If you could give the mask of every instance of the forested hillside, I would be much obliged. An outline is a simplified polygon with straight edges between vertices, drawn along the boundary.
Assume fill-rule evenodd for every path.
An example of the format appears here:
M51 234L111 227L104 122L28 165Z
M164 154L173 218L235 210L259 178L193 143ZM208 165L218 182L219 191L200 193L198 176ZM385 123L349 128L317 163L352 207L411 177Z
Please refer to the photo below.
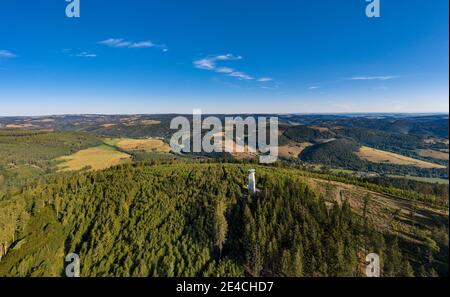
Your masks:
M335 134L327 129L323 130L319 128L313 128L302 125L297 126L290 126L283 129L284 131L283 135L288 138L294 141L302 143L303 142L318 142L329 139L334 138Z
M375 252L381 255L383 276L448 275L448 218L435 220L424 225L418 221L414 227L423 239L408 240L397 232L378 226L375 218L370 218L370 195L354 197L364 205L361 212L354 210L349 201L335 198L331 191L318 191L296 170L257 166L258 195L248 195L246 188L246 177L249 166L226 164L182 164L152 165L143 164L123 165L104 171L75 174L61 174L20 194L0 201L0 256L0 275L61 276L64 272L64 255L74 252L80 255L82 263L82 276L303 276L363 276L363 263L366 253Z
M57 157L74 153L80 150L101 144L101 140L96 136L91 134L75 132L59 132L36 130L0 130L0 198L8 190L11 192L21 189L21 184L25 179L34 177L50 171L52 166L52 160Z
M338 167L358 171L362 171L375 172L379 174L416 175L415 176L448 178L448 168L423 168L411 165L399 165L387 162L375 163L364 160L356 154L361 147L356 141L346 138L341 138L336 140L318 144L308 147L302 151L299 157L303 161L315 164L319 164L331 167Z

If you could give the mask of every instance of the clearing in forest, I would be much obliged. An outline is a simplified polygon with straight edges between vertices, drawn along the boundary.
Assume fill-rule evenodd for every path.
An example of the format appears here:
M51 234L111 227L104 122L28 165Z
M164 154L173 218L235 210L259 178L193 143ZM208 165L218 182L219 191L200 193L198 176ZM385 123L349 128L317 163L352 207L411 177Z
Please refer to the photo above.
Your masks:
M428 149L420 149L418 150L417 151L418 155L424 157L429 157L434 159L443 160L449 160L449 154L445 152Z
M106 145L99 145L101 146L94 147L79 151L71 155L67 156L60 157L55 160L59 161L63 161L57 165L58 171L76 171L81 170L87 167L92 170L100 170L108 168L117 165L125 163L131 162L131 156L125 153L117 151L113 147Z
M302 151L306 148L310 146L312 146L312 144L308 142L303 142L305 143L291 143L283 146L279 146L279 156L285 158L298 158Z
M123 150L128 151L135 151L156 152L168 153L171 151L171 147L161 139L139 139L119 138L114 139L108 139L104 142L110 145L115 146Z

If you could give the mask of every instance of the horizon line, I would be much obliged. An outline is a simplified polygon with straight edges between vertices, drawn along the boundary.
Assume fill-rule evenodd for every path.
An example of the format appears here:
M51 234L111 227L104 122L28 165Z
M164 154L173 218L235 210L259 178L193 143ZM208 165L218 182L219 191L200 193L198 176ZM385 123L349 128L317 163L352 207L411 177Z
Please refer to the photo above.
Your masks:
M257 114L262 115L300 115L298 116L307 115L450 115L450 112L446 111L447 112L305 112L301 113L297 112L277 113L258 112L248 113L201 113L204 115L253 115ZM51 114L29 115L0 115L0 118L15 118L52 117L75 116L128 116L132 115L147 116L170 115L190 115L193 113L179 113L173 112L175 113L73 113Z

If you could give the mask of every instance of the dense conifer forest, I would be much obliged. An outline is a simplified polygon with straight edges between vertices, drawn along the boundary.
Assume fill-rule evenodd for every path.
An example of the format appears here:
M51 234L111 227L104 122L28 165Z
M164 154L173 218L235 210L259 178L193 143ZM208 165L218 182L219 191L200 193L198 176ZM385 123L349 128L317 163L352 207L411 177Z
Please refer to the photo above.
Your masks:
M64 255L74 252L80 255L82 263L81 274L87 276L362 276L364 272L364 257L370 252L377 252L382 260L382 270L384 276L431 276L448 274L448 221L438 220L432 223L432 232L418 241L412 242L395 233L378 228L368 214L370 195L364 197L364 210L361 215L353 211L348 201L337 202L312 188L297 170L257 166L259 192L253 196L246 190L248 164L160 164L140 163L132 165L122 165L105 171L59 175L44 183L31 186L18 195L0 200L0 239L1 245L0 275L43 276L64 276Z

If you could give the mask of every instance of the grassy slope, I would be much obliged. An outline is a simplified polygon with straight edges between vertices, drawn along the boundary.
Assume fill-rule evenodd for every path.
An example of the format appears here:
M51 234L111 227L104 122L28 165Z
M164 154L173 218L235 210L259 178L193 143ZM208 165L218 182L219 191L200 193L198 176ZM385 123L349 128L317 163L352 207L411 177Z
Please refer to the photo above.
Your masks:
M436 168L441 169L446 168L445 166L424 161L404 156L394 153L376 149L370 148L371 147L362 146L356 154L362 159L372 162L377 163L385 163L399 165L406 165L419 167L424 168Z
M119 138L113 139L106 139L104 143L115 146L123 150L128 151L135 151L154 152L169 153L171 150L170 146L163 141L159 139L141 139Z
M60 157L56 160L62 162L57 165L58 171L76 171L81 170L87 167L92 170L100 170L112 167L113 166L126 163L131 161L131 156L125 153L117 151L115 148L107 145L99 145L101 146L94 147L79 151L71 155L67 156Z

